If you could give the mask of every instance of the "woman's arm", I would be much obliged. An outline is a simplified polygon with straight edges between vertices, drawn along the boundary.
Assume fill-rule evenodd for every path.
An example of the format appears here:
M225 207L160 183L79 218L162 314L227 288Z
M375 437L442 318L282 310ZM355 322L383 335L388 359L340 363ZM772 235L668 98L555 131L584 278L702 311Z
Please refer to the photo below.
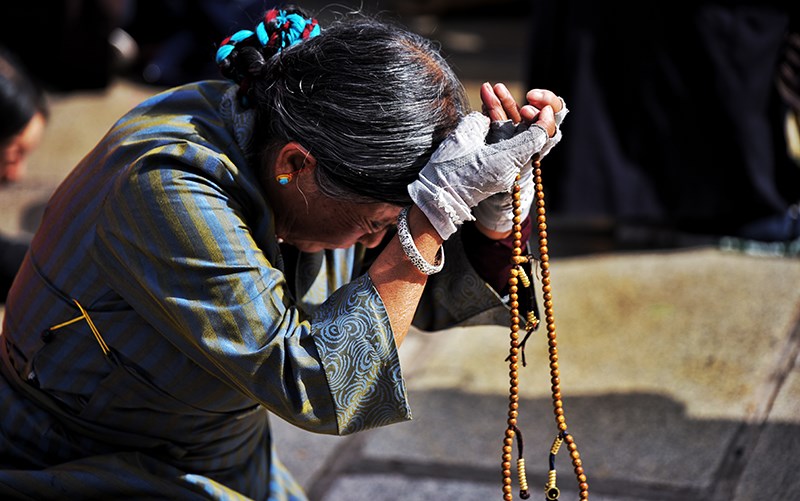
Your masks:
M408 331L428 277L418 270L406 256L396 234L369 269L369 275L383 301L389 317L396 343L400 345ZM433 263L440 248L444 241L427 218L417 206L412 206L408 216L408 225L416 246L423 258L429 263Z
M385 305L396 340L399 346L407 333L427 281L427 275L423 274L408 258L402 248L398 236L395 236L369 269L369 274ZM484 101L484 109L491 119L498 119L512 113L517 113L513 116L530 121L547 131L549 137L557 132L553 109L549 104L556 102L560 110L562 102L550 91L541 92L531 91L528 96L529 105L518 108L509 95L501 92L493 101L486 95ZM427 215L415 204L409 212L409 226L411 234L420 253L427 262L433 263L439 250L445 239ZM496 232L478 227L484 235L495 240L505 238L510 232ZM481 179L470 179L477 189L481 189ZM510 170L514 165L507 165Z

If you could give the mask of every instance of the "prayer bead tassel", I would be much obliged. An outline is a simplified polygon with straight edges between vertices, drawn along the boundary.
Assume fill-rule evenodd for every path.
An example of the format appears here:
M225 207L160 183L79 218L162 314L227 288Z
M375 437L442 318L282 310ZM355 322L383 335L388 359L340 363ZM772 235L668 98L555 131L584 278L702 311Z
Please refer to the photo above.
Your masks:
M555 469L551 469L548 474L548 481L544 488L546 499L549 501L557 501L560 495L560 491L556 484L557 473Z
M551 445L551 449L550 453L554 456L557 454L560 449L560 447L563 442L563 437L559 434L554 441L552 447Z
M517 466L519 483L520 487L520 497L526 500L529 496L528 491L529 491L526 472L525 466L525 462L524 458L520 457L517 461Z
M534 330L538 327L539 321L534 311L528 311L526 319L526 330L530 332Z
M519 280L522 282L523 286L527 288L531 286L531 283L529 278L523 267L521 266L520 265L518 269L519 273Z

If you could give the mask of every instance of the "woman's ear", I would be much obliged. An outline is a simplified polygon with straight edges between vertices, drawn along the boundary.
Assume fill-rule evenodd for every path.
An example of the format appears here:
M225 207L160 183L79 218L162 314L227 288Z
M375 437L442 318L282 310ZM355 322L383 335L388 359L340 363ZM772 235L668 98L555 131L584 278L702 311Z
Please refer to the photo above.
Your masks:
M276 155L274 169L275 181L282 185L288 184L295 180L301 172L312 172L316 165L316 161L309 151L297 142L293 141L287 143L279 149Z

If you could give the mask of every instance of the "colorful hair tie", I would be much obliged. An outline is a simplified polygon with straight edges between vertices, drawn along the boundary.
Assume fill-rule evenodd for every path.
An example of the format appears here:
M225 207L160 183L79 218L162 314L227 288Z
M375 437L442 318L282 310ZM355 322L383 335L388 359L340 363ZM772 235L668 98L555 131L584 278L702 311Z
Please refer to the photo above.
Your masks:
M295 13L288 13L284 10L276 9L270 9L265 15L264 22L259 24L257 28L259 39L263 46L275 48L278 52L303 40L314 37L320 34L321 30L316 19L306 19L302 15ZM267 27L273 28L269 31ZM263 34L259 32L263 30Z
M249 30L241 30L222 41L220 46L216 54L216 61L218 65L229 56L236 44L251 37L254 33Z
M271 48L274 54L280 53L284 49L306 39L314 37L320 34L321 30L316 19L307 19L300 14L278 9L271 9L264 15L264 20L255 27L255 32L248 30L241 30L222 41L216 53L215 61L222 69L224 74L242 86L240 93L242 97L246 96L247 90L247 81L233 69L231 69L227 60L231 55L238 43L251 39L254 35L261 46ZM254 41L248 43L253 45Z
M269 35L267 32L263 21L256 26L256 34L262 47L267 45L269 41Z

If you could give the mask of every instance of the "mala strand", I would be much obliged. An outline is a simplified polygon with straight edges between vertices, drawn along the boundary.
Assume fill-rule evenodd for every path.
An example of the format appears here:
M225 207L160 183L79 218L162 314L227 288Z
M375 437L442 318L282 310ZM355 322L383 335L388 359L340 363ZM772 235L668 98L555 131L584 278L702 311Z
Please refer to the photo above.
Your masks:
M530 498L524 463L522 434L517 425L519 402L519 358L522 354L524 366L524 345L539 320L527 315L525 326L528 335L520 342L519 284L526 288L532 286L522 265L531 261L532 257L523 255L522 248L521 191L518 174L512 193L514 247L511 260L513 265L509 275L510 325L509 374L510 380L508 418L504 441L502 460L504 501L513 501L511 472L512 450L515 437L517 441L518 452L517 467L521 499ZM534 164L534 176L541 277L544 309L548 339L552 397L556 422L559 432L550 450L548 479L544 488L546 501L557 501L560 494L556 481L555 457L563 442L567 443L579 488L579 499L588 500L588 484L577 447L573 438L567 431L560 386L556 333L552 303L552 291L550 279L545 206L540 164L538 160Z

